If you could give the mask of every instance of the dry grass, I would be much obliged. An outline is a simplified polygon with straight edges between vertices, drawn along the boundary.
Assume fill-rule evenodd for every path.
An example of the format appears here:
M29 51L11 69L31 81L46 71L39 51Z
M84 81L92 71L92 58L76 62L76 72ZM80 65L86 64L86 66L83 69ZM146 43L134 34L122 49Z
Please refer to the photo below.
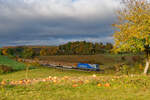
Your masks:
M66 62L70 63L68 62L75 63L80 63L78 62L85 63L94 63L102 65L107 63L108 64L109 63L110 64L114 63L116 59L115 59L112 57L107 56L100 54L102 55L79 55L81 56L77 55L72 55L58 56L45 56L39 57L39 59L44 60L52 61L59 62L65 62L68 63Z

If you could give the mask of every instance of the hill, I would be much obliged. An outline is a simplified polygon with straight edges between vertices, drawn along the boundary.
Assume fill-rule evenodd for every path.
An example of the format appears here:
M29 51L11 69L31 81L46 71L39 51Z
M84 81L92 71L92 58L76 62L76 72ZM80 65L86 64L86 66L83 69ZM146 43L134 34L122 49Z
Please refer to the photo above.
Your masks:
M24 64L11 59L6 56L1 56L0 54L0 65L5 65L11 67L12 67L13 70L22 70L26 68L26 65Z
M134 75L128 75L130 76L125 75L121 76L107 75L103 75L96 73L92 73L73 71L66 71L57 69L45 68L40 68L38 69L33 69L29 71L29 75L30 79L24 80L25 75L25 71L20 71L8 74L2 75L1 74L0 78L4 80L2 81L3 85L0 85L0 94L1 100L53 100L105 100L149 100L150 96L150 79L149 81L150 76ZM7 83L15 84L17 85L10 85Z

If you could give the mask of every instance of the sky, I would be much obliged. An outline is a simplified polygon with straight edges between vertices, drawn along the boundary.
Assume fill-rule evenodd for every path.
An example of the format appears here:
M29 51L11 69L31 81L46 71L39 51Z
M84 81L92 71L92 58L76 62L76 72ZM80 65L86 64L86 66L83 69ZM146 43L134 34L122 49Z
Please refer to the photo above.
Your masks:
M119 8L120 4L119 0L0 0L0 47L3 46L7 46L30 45L57 45L66 43L70 41L84 41L82 40L93 42L101 42L105 43L108 42L112 42L113 44L113 39L112 34L113 36L114 31L113 27L111 25L115 22L116 18L116 14L115 11Z

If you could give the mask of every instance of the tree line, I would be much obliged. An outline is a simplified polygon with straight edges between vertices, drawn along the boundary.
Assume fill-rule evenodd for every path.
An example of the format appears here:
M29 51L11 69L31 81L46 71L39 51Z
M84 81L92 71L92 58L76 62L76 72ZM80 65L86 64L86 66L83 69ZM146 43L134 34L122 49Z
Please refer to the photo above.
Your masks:
M68 43L57 46L44 46L39 47L25 46L11 47L7 47L0 49L0 54L3 55L15 57L30 58L37 56L42 56L59 55L88 55L99 54L110 53L112 48L113 48L113 47L112 43L107 43L105 44L101 42L99 43L95 43L83 41L78 41L74 42L68 42Z

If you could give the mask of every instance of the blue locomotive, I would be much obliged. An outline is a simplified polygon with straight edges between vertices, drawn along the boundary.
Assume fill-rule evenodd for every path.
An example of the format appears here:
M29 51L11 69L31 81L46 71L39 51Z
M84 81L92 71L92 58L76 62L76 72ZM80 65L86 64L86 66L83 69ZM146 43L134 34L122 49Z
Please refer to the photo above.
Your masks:
M82 63L78 63L77 66L78 69L84 69L88 70L99 71L100 69L98 64L90 64Z

